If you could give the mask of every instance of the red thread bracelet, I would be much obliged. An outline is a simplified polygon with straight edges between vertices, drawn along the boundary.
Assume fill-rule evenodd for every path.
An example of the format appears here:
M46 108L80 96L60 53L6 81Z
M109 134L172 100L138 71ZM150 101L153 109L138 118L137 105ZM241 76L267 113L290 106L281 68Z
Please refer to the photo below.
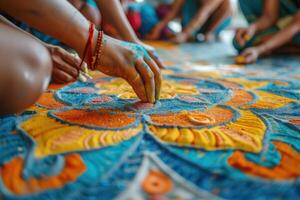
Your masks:
M89 50L90 44L91 46L93 42L94 28L94 24L90 22L89 31L89 33L87 41L84 49L83 56L81 62L79 66L79 69L81 69L87 53L90 54L90 52L86 52ZM91 62L89 61L92 59L88 58L88 62ZM91 63L87 63L89 64Z

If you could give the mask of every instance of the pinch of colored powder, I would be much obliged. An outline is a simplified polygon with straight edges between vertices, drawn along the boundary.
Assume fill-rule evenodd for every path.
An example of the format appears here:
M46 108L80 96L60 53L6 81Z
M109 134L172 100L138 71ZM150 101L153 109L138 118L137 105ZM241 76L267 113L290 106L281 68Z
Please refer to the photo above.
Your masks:
M241 56L236 56L235 61L236 64L246 64L246 58L245 57L240 55Z
M103 95L99 97L97 97L92 99L91 102L93 104L98 104L99 102L99 104L103 103L107 103L112 101L112 98L108 96L104 95Z
M132 106L133 109L137 110L150 109L154 107L154 104L150 103L147 103L139 101L137 102L135 102Z
M245 34L243 37L244 40L249 41L251 38L249 34Z

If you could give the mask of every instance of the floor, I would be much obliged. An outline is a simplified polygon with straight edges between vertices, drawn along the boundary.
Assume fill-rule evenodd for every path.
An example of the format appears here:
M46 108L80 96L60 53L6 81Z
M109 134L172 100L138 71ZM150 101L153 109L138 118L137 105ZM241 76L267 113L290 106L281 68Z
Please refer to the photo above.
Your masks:
M94 80L90 82L78 82L67 85L51 85L36 104L22 114L0 118L0 198L19 199L104 199L296 199L300 194L300 59L293 56L281 56L263 59L253 65L241 66L233 64L234 49L222 43L173 45L168 43L154 43L168 68L163 71L164 79L160 101L154 105L139 103L131 89L123 80L107 77L99 73L93 73Z

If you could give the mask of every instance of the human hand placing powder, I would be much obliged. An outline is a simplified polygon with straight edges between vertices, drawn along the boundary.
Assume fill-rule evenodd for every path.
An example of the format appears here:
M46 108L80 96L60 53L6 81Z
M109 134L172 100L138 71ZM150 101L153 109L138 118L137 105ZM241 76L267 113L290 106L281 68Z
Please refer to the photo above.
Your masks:
M137 95L144 102L154 103L158 100L161 86L161 76L159 68L155 62L147 52L144 46L134 43L123 42L104 35L102 31L98 31L88 20L67 1L51 0L32 0L28 1L16 0L1 0L0 5L1 9L9 15L22 21L44 33L58 40L76 51L81 58L82 62L79 66L83 66L83 61L89 64L90 69L94 70L98 70L108 75L123 78L130 84ZM6 69L2 74L4 78L0 79L0 85L8 85L12 79L15 82L13 90L9 89L0 91L0 96L6 96L0 107L0 115L5 114L10 114L22 111L35 103L40 96L46 89L51 78L51 74L56 70L52 57L61 53L57 51L53 52L49 51L45 45L18 29L14 28L9 24L0 22L0 33L2 55L10 54L10 52L14 52L15 56L12 60L9 55L2 58L2 69ZM66 77L61 81L69 81ZM64 70L72 72L65 67ZM20 93L24 94L20 99ZM16 61L12 65L11 61ZM74 78L78 73L74 73ZM6 68L9 64L10 68Z
M159 99L160 90L161 86L161 76L159 67L156 64L151 58L147 52L145 48L140 45L132 43L117 40L112 38L108 36L104 36L102 43L102 48L100 57L96 64L96 69L106 74L111 76L120 77L124 79L130 84L137 95L143 102L148 102L153 103Z

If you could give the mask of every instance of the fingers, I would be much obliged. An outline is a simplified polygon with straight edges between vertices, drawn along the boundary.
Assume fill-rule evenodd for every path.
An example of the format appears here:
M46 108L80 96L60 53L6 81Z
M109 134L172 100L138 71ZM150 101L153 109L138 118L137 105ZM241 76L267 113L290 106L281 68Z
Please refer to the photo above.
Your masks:
M162 82L162 78L161 73L159 68L153 60L149 59L145 59L145 61L151 69L154 75L155 87L155 99L158 100L159 100L161 88Z
M257 58L254 52L250 49L245 49L247 50L243 51L241 55L245 58L245 63L251 63L255 62Z
M135 70L131 70L131 71L127 77L124 77L127 81L130 84L137 95L141 100L143 102L148 102L148 100L145 88L144 83L139 73L134 69Z
M159 57L156 51L155 50L153 51L148 51L149 56L153 59L157 66L161 69L165 69L165 67L162 63L162 62Z
M78 68L81 62L81 58L80 60L79 56L75 56L74 54L70 53L67 51L61 48L58 48L57 51L58 54L62 59L75 68L79 69Z
M153 103L155 102L155 82L154 75L150 67L142 60L138 60L135 66L137 71L140 75L144 84L144 86L146 93L146 97L147 95L148 102Z
M63 71L69 75L76 79L78 77L79 73L79 71L73 66L72 66L68 63L64 61L61 57L55 56L54 55L53 60L54 69L56 68L62 71Z
M237 30L235 37L236 40L239 45L243 46L244 45L243 32L242 30Z
M57 83L65 83L73 81L75 81L75 78L71 76L62 70L61 70L58 68L53 68L52 75L52 80Z

